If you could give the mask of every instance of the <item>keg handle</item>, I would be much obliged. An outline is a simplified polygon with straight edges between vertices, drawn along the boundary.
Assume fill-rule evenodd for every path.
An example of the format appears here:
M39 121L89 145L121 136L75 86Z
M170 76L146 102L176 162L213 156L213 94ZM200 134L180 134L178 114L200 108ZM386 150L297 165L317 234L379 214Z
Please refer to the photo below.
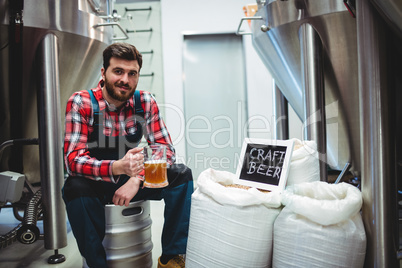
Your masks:
M95 28L103 26L117 26L121 31L122 33L123 31L124 37L114 37L111 39L116 40L125 40L129 39L129 37L125 31L124 30L119 23L115 22L109 22L105 23L99 23L93 26L93 28Z
M123 216L127 217L132 216L139 216L143 214L144 210L142 207L134 207L130 208L127 208L122 210L122 212L121 212Z

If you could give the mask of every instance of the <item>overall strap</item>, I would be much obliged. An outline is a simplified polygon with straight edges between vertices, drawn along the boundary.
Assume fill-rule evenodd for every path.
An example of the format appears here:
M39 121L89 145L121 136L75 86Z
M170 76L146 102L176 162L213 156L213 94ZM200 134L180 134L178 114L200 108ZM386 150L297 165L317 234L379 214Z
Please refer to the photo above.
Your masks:
M138 115L142 116L144 115L144 111L142 107L141 99L140 95L140 91L136 90L134 93L135 107L135 113ZM99 106L98 102L95 97L92 91L93 90L87 90L89 94L91 99L93 112L99 114Z
M143 118L144 114L140 98L139 90L136 96L135 104L135 108L137 124L137 130L134 134L122 136L105 136L103 133L103 120L102 122L103 115L100 109L99 104L94 95L92 90L87 90L90 95L93 113L93 132L89 134L88 141L96 143L98 145L89 149L91 156L92 156L100 160L104 159L115 160L123 157L128 150L128 149L136 147L140 143L143 133L143 125L145 121ZM120 152L120 146L124 147L124 152Z
M99 104L94 95L92 90L87 90L90 95L93 113L93 131L88 135L88 140L91 144L91 148L88 148L91 156L101 160L107 159L108 160L116 160L124 156L119 156L119 139L115 137L111 137L103 135L103 124L102 120L103 116L102 112L100 111Z
M99 105L97 100L96 99L94 94L91 89L86 90L88 91L89 95L91 98L92 105L92 109L94 113L94 115L95 117L95 114L99 114Z
M145 114L142 105L140 91L138 90L137 89L134 93L135 111L135 115L137 123L136 122L137 128L137 132L134 136L134 139L140 141L143 135L146 134L143 132L147 130L146 129L144 115Z
M144 114L144 110L143 110L141 101L140 92L141 91L137 90L134 93L135 109L135 114L138 115L142 116L143 118Z

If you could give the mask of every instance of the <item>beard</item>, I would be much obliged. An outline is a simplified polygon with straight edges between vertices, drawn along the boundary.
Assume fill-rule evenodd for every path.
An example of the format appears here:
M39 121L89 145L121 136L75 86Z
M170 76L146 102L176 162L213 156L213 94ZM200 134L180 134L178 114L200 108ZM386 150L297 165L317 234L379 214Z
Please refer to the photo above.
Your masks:
M104 84L105 82L105 87L107 92L110 97L118 101L124 102L128 100L133 96L135 91L135 87L129 87L129 85L127 84L121 83L117 83L113 84L108 82L108 81L105 76ZM122 86L127 87L130 89L127 91L123 91L123 92L117 89L117 87L121 87Z

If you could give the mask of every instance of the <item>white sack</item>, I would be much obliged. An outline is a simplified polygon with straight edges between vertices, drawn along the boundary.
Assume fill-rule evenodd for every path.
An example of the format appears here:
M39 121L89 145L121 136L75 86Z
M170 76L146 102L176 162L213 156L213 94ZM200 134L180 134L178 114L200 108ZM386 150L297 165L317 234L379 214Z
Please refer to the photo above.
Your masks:
M319 160L317 148L317 145L315 141L302 141L298 139L290 139L294 141L294 148L291 159L289 168L289 172L287 180L287 186L293 185L299 183L307 182L320 181Z
M273 267L279 268L286 267L363 267L366 248L366 236L360 212L362 201L361 192L353 186L345 183L337 184L330 184L323 182L297 184L288 188L283 195L283 202L285 206L276 220L274 226L273 261Z
M240 267L270 267L272 258L273 224L280 211L280 194L263 193L255 189L247 190L222 186L232 184L235 174L209 169L200 174L197 183L198 187L192 196L189 233L186 256L186 268L193 268L205 267L209 268Z
M228 204L243 207L253 205L263 205L269 207L274 207L276 208L281 206L281 194L278 192L265 193L260 191L255 188L251 188L247 191L243 189L225 187L225 185L233 184L235 179L236 175L230 172L215 170L210 168L201 173L197 181L197 186L202 194L209 196L216 202L223 205Z
M355 214L360 211L362 204L362 196L360 190L353 186L347 183L329 184L325 182L318 181L316 182L303 183L287 187L282 196L282 204L295 213L303 216L319 224L326 225L335 224L351 218Z

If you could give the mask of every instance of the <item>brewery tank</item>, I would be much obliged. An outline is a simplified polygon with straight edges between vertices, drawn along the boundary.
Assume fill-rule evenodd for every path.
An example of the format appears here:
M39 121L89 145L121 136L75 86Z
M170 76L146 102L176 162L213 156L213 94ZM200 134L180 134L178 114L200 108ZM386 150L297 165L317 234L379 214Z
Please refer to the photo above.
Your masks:
M257 0L258 10L250 24L253 44L257 52L274 79L277 87L304 124L316 113L320 114L326 128L326 132L321 132L316 137L319 142L325 141L326 164L335 171L348 170L360 181L363 198L362 214L367 235L367 249L365 267L397 267L397 256L401 259L401 229L398 230L398 210L397 199L401 203L402 184L399 178L401 172L401 143L399 138L401 134L400 120L401 116L399 87L402 83L400 63L402 59L402 2L397 0L382 1L376 0L358 0L354 1L318 0L313 1L293 0L284 1L276 0ZM317 110L311 109L312 104L306 96L312 89L314 93L322 93L324 97L323 105ZM327 180L326 176L322 176L322 180ZM399 216L401 211L399 204Z
M113 42L117 23L111 20L112 0L95 1L91 0L64 1L60 0L36 0L32 1L16 0L0 0L0 144L10 140L38 139L40 146L11 146L2 151L0 163L0 171L10 170L24 174L29 183L41 185L44 213L45 249L57 249L66 246L66 222L64 206L61 199L61 189L64 179L62 144L64 129L64 114L68 98L76 91L94 87L99 79L103 49Z
M298 1L294 0L288 1L270 1L260 5L255 16L259 16L262 20L254 20L252 24L253 44L264 63L271 72L276 84L302 121L310 115L306 115L303 97L303 87L304 79L302 71L303 67L299 28L306 23L317 32L322 45L322 73L325 92L325 114L327 121L326 149L327 163L332 169L342 170L347 163L351 164L350 170L359 176L360 167L359 152L360 148L359 139L359 115L358 106L354 104L358 99L356 32L356 21L349 13L341 1ZM268 31L262 31L261 26L269 27Z

